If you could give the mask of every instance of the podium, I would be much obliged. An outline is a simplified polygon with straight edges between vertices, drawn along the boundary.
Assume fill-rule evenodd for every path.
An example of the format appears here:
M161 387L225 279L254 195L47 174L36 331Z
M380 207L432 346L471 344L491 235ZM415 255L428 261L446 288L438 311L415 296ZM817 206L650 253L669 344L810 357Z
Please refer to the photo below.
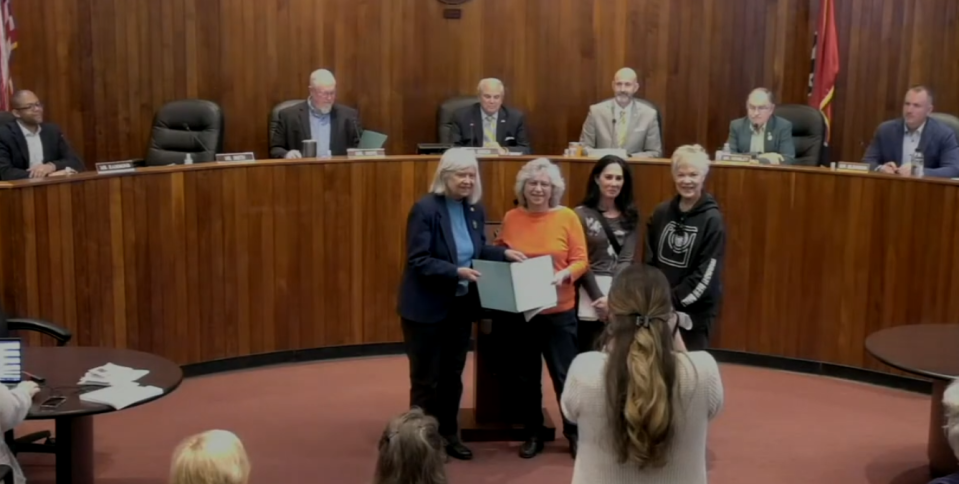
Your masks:
M473 338L474 344L474 362L473 369L474 395L472 407L461 408L459 412L459 425L461 432L461 439L465 442L512 441L525 441L527 437L520 419L517 414L515 405L511 405L510 385L511 381L509 352L501 350L505 348L504 339L509 337L509 332L501 329L497 332L497 321L496 312L489 312L486 317L474 325ZM543 407L544 426L540 437L545 441L554 441L556 436L555 425ZM494 240L500 226L499 222L489 222L486 226L487 240L489 244Z

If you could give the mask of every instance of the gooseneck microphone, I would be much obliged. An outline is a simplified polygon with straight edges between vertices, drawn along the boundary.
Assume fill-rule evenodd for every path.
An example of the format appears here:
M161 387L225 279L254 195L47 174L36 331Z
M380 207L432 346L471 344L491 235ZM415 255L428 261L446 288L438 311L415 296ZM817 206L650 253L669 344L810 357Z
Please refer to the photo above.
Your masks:
M471 137L470 146L473 147L477 147L482 146L478 144L477 143L476 145L477 141L475 134L475 123L471 121L470 124L470 131Z
M361 134L362 134L358 124L356 118L350 118L354 127L355 141L354 147L359 147L359 146L361 139Z
M200 145L200 146L204 152L213 150L208 149L202 141L198 135L193 135L194 142ZM184 127L186 131L191 133L192 136L193 132L187 123L183 123L183 127ZM215 155L215 151L213 154Z

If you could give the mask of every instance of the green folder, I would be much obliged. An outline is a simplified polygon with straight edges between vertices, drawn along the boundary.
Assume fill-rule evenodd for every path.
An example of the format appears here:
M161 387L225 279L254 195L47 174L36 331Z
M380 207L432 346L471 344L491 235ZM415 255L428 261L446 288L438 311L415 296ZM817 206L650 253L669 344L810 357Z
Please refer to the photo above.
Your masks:
M378 149L383 147L387 139L387 135L377 132L369 130L364 130L360 139L358 149Z

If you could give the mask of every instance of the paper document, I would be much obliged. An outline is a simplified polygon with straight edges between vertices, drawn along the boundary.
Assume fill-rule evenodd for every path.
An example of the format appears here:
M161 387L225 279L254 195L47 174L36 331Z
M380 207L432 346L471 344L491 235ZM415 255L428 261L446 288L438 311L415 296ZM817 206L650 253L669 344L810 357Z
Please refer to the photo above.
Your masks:
M142 401L153 398L162 394L164 390L155 386L142 386L136 383L127 383L100 389L79 395L80 400L86 402L110 406L117 410L119 410Z
M555 307L558 302L556 286L552 284L554 273L551 256L541 256L521 262L499 262L473 259L473 268L480 272L481 276L477 282L481 303L484 308L513 313L523 313L527 321L543 310Z
M78 385L95 385L106 386L115 385L133 382L148 374L150 370L142 370L116 365L112 363L108 363L99 367L90 370L79 380Z
M383 147L387 139L387 135L377 132L369 130L364 130L360 139L358 149L378 149Z
M585 289L582 285L579 289L578 316L580 320L595 321L599 319L594 307L592 305L593 302ZM597 275L595 278L597 284L603 295L608 295L612 280L612 276L601 276Z

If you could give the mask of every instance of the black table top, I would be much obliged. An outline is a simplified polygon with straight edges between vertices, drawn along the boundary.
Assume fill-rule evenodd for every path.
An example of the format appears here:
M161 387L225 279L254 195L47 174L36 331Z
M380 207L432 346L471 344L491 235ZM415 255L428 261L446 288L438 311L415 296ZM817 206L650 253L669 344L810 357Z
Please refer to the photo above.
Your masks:
M181 368L173 362L159 356L134 350L94 347L28 347L24 348L24 370L46 380L41 386L41 390L34 398L28 419L48 419L89 415L114 411L113 407L81 401L78 396L103 387L77 385L80 378L89 370L107 363L138 369L149 370L149 374L136 381L142 385L152 385L165 390L162 394L154 398L143 401L125 408L131 408L165 396L175 390L182 383L183 376ZM39 406L46 398L57 395L64 395L68 399L55 410L40 410Z
M868 336L865 345L868 352L884 363L900 370L934 379L950 379L959 378L959 324L920 324L899 326L883 329Z

